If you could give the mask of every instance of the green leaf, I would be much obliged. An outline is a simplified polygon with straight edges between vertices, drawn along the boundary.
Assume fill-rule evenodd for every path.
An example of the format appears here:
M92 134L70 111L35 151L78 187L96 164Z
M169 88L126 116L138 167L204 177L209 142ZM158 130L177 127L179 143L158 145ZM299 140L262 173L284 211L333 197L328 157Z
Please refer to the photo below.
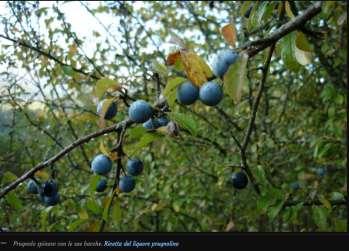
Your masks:
M11 192L7 194L5 198L6 198L7 203L13 208L17 210L22 209L20 208L24 208L23 207L21 200L20 200L15 192Z
M262 17L262 20L269 20L273 14L275 7L275 5L278 3L272 3L270 1L266 8Z
M324 207L330 210L331 210L331 203L322 195L317 196L319 197L319 201L323 204Z
M45 231L46 227L48 223L48 218L49 212L45 210L42 210L40 213L40 221L41 231Z
M347 220L343 220L339 219L340 220L335 220L335 231L338 232L347 232Z
M280 212L284 203L284 201L279 201L278 204L268 209L268 215L271 221L273 221L275 218Z
M280 192L279 195L280 196L284 197L282 198L277 200L277 203L272 207L268 209L268 215L271 221L273 221L275 218L280 212L283 207L284 203L285 203L289 196L289 194L283 195L281 190L277 190Z
M323 4L322 10L323 8L323 13L325 13L328 17L328 15L333 13L336 3L335 1L325 1Z
M304 33L297 31L296 34L295 42L296 46L297 47L301 50L309 52L311 52L313 51L312 47L308 41Z
M273 13L273 12L275 5L274 3L268 2L264 1L266 2L255 3L254 6L251 11L249 19L247 25L247 31L252 31L262 25L265 20L269 20L269 19ZM246 11L242 14L243 15L244 15Z
M72 231L76 231L79 227L80 226L86 221L82 219L78 219L74 221L67 226L67 229L72 232Z
M174 106L176 98L176 95L177 87L185 81L187 80L187 79L180 77L177 77L169 79L163 92L163 94L165 97L171 109Z
M299 223L298 219L299 211L300 213L303 207L303 203L304 202L300 203L296 205L291 207L291 211L290 222L294 224L298 224Z
M156 60L153 60L152 63L152 67L154 71L158 73L162 76L167 76L168 72L167 73L167 69L165 65L160 63Z
M281 47L281 57L283 61L287 68L293 71L297 71L300 69L300 65L297 61L296 57L295 56L295 32L291 32L280 40L279 46Z
M258 15L258 11L257 11L259 7L259 4L257 3L255 3L250 13L250 15L248 19L247 27L246 27L248 31L251 31L256 28L259 24L257 20Z
M128 154L129 155L133 155L137 153L139 151L144 149L144 147L145 147L157 139L161 138L162 137L160 134L156 133L147 133L143 135L137 143L128 145L125 146L125 150Z
M120 203L119 201L115 201L113 206L112 209L112 217L113 221L117 222L116 223L120 222L122 216L121 212L121 208Z
M88 209L93 213L97 215L99 215L101 212L101 208L97 202L97 201L91 198L87 200L86 205L87 209Z
M322 144L322 145L321 149L320 149L317 157L320 158L321 158L325 157L327 153L331 150L332 145L329 143L325 143L327 144Z
M95 191L97 186L97 184L100 179L100 177L96 175L93 175L90 179L89 185L89 189L92 191Z
M314 208L313 206L312 212L313 212L312 216L315 223L319 228L320 232L321 231L327 230L328 225L327 220L328 213L326 209L327 208L316 206Z
M183 128L187 129L190 133L191 134L195 136L198 132L198 125L195 119L185 114L177 112L171 112L169 115L171 119L172 120L176 122Z
M271 4L267 2L263 2L259 4L258 9L256 12L256 13L254 17L256 18L255 23L256 21L257 25L260 25L263 21L264 19L263 18L267 9L267 7Z
M252 2L253 1L244 1L240 9L240 15L243 16L244 16L250 6Z
M66 66L66 65L62 67L62 69L65 75L72 76L74 73L74 71L72 67L70 66Z
M137 140L141 138L141 137L147 133L147 131L144 127L140 126L136 127L134 127L127 130L127 132L128 140L132 141L133 140Z
M240 101L242 93L243 86L247 86L247 69L248 55L244 53L241 53L239 57L235 63L229 67L229 68L227 72L224 76L224 92L228 94L234 101L236 104Z
M3 172L2 183L9 183L17 179L17 176L13 173L9 171L6 171L4 174Z
M79 216L81 220L87 220L89 217L88 213L85 209L81 209L79 213Z
M101 78L103 79L98 80L95 87L94 92L95 96L99 98L100 99L109 88L119 89L120 87L117 82L118 81L106 78Z
M259 165L255 168L254 173L255 177L258 183L264 187L266 187L270 185L266 177L266 174L262 166Z
M338 201L344 200L345 198L343 194L339 192L332 192L331 195L331 200Z
M108 219L109 213L109 209L112 201L113 195L112 193L112 195L108 195L105 199L105 204L102 216L102 217L106 222Z
M260 196L260 197L257 201L257 211L262 214L268 213L267 212L269 207L273 205L275 202L275 198L271 197L267 195L262 195L264 196Z
M178 201L174 201L172 205L173 208L175 212L179 212L181 208L181 203Z
M263 213L267 213L270 218L273 219L276 217L282 208L283 205L287 199L289 195L288 193L285 194L282 190L271 187L264 186L261 190L262 190L262 194L260 197L257 201L257 208L258 212ZM259 180L265 180L265 182L267 182L265 176L264 170L263 169L259 169L259 171L255 171L254 174L257 174L256 178L257 180L257 175Z

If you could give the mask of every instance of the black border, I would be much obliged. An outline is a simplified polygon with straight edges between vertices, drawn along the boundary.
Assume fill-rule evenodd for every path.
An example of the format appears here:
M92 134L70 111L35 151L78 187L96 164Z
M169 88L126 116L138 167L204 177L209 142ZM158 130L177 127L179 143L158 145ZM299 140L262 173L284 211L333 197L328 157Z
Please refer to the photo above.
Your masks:
M2 232L0 235L0 250L6 249L9 250L57 250L68 249L109 250L215 250L219 251L224 250L237 250L240 248L244 250L252 250L252 248L274 250L302 250L306 248L310 250L333 250L348 246L349 237L349 233L251 233L211 233L207 232L201 233L119 233L112 232L106 233L39 233L35 232L21 233ZM38 242L42 241L49 242L71 242L72 244L80 242L93 242L98 241L103 245L99 246L65 247L27 247L23 248L13 245L14 241L23 242ZM150 248L133 246L129 247L109 247L103 246L105 241L117 242L124 243L125 241L150 242L178 242L179 246L175 247Z
M153 248L152 250L215 250L219 251L224 250L249 250L253 248L258 250L262 249L273 250L291 250L295 251L302 250L336 250L348 246L349 240L349 232L341 233L332 233L328 232L314 233L238 233L212 232L190 233L174 232L162 233L126 232L82 233L74 233L58 232L54 233L42 232L0 232L0 250L47 250L49 249L62 250L62 247L54 247L50 248L46 247L39 248L31 247L22 248L13 246L14 241L23 242L28 242L32 241L37 242L43 241L50 242L90 242L99 241L104 243L105 240L123 242L126 240L130 241L147 242L151 241L166 242L172 241L180 243L178 247L168 248ZM108 250L151 250L147 248L125 247L120 248L114 247L105 247L65 247L64 249L72 249L76 248L81 249ZM349 147L348 136L349 138L348 112L347 113L346 131L347 161L349 156L348 145ZM347 78L347 100L349 96L349 84ZM348 170L348 160L347 163L347 181L349 177ZM349 229L349 222L347 218L347 232ZM347 102L347 111L349 111L349 103ZM347 192L349 189L349 185L347 182ZM347 202L347 216L349 207ZM347 50L347 62L349 53ZM349 8L347 3L347 14Z

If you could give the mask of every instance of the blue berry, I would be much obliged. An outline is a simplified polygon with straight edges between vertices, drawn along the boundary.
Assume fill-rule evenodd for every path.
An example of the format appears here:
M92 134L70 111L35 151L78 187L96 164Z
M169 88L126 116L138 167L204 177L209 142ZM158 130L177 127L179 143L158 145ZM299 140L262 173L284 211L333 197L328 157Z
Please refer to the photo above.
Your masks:
M205 104L209 106L214 106L218 104L222 99L223 97L223 93L221 87L217 83L213 82L206 82L200 89L200 100Z
M122 178L121 176L119 183L119 187L120 191L127 193L132 191L135 187L135 181L133 177L131 176L123 176Z
M141 123L145 122L149 119L151 118L153 112L152 108L146 101L142 100L137 100L130 105L128 113L130 119L135 122L137 123Z
M109 157L103 154L100 154L96 156L95 157L91 163L91 167L92 171L96 173L96 174L103 175L107 174L111 169L112 165L112 162Z
M178 102L185 105L189 105L194 103L198 98L199 94L199 88L190 82L188 81L183 83L177 88L177 98Z

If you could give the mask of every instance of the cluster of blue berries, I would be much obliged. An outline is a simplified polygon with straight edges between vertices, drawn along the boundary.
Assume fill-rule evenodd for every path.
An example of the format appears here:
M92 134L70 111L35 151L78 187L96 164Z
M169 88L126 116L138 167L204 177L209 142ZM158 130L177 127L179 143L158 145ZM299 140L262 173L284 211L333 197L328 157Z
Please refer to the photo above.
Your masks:
M27 184L27 189L28 193L37 194L38 194L41 201L45 206L53 206L57 204L60 200L60 196L58 192L58 187L57 183L53 180L49 180L45 182L42 184L40 184L35 181L31 179Z
M142 100L137 100L131 104L128 110L129 119L136 123L143 123L143 127L149 130L154 130L160 127L165 126L169 123L168 117L162 116L157 118L153 118L153 109L146 101ZM127 174L121 177L120 178L118 186L121 192L127 193L132 191L135 187L135 181L134 177L140 175L143 170L143 162L136 158L130 158L127 162ZM111 159L107 156L103 154L98 154L100 155L95 156L91 164L91 170L95 173L99 175L105 175L111 171L112 167L112 163ZM117 112L117 108L116 103L113 102L109 107L104 116L105 119L111 119L115 116ZM96 190L98 192L103 192L107 187L107 180L103 178L97 183ZM97 112L100 116L102 109L104 100L98 104L97 108Z
M223 92L220 85L213 81L209 81L203 84L200 89L189 81L186 81L177 88L177 101L185 105L193 104L199 98L205 104L209 106L215 106L223 99ZM150 131L154 130L160 127L165 126L170 122L166 116L154 117L153 109L145 100L137 100L130 105L128 112L130 120L136 123L143 123L143 127ZM57 183L53 180L46 181L42 185L31 179L27 184L27 192L34 194L38 194L41 201L47 206L52 206L57 204L60 199ZM134 177L142 173L143 169L143 162L136 158L132 158L127 160L127 174L121 177L118 184L121 192L131 192L135 187L135 181ZM238 54L231 50L222 50L217 55L213 64L213 72L218 77L223 77L230 65L236 61ZM103 154L96 155L91 163L91 170L98 175L105 175L109 173L112 168L112 162L110 158ZM241 189L247 185L248 181L247 176L242 172L232 174L232 180L234 187ZM118 110L116 102L112 101L104 115L104 119L110 120L116 116ZM96 192L103 192L107 187L107 179L101 178L96 186ZM102 111L103 105L106 100L103 100L97 104L97 114L101 115Z
M137 158L130 158L127 162L127 175L121 177L118 186L121 192L125 192L127 193L132 191L135 187L135 181L134 176L137 176L141 174L143 170L143 163ZM91 164L91 170L95 173L99 175L105 175L110 172L112 166L112 162L109 157L103 154L98 154L93 160ZM96 190L98 192L103 192L107 187L107 180L103 178L97 183Z
M206 105L210 106L214 106L218 104L222 100L223 96L223 92L221 86L217 82L213 81L209 81L205 83L199 88L189 81L186 81L180 85L177 89L177 99L179 103L186 105L190 105L194 103L198 98ZM223 50L218 53L213 62L213 71L216 76L222 78L232 64L236 62L238 55L235 51L231 50Z
M162 116L157 118L153 118L153 110L152 108L146 101L142 100L137 100L130 105L128 113L130 119L135 122L138 123L143 123L143 127L151 131L163 126L166 126L169 122L168 118L166 116Z

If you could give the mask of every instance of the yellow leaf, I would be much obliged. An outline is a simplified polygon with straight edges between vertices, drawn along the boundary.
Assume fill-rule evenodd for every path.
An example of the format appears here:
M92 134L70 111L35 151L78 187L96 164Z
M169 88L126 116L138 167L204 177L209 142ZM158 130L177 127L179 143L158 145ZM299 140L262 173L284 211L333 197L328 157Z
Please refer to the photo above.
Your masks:
M161 203L154 203L151 208L152 211L161 211L166 205L165 204L160 202Z
M304 51L300 49L296 46L295 47L295 57L299 64L300 63L302 65L306 65L311 63L312 53L307 51Z
M74 42L73 44L69 46L69 55L74 55L77 51L77 46Z
M164 126L157 128L156 131L162 134L167 135L168 135L168 130L167 126Z
M104 128L106 126L105 115L107 112L112 103L115 102L115 99L105 99L103 102L102 106L101 111L99 114L99 126L100 128Z
M121 90L121 86L118 84L116 80L114 80L106 78L103 78L98 80L94 89L94 95L98 97L99 98L101 98L106 91L110 90L112 91Z
M100 142L100 147L99 148L100 152L104 153L103 154L108 156L109 154L109 149L108 151L106 147L105 147L103 142Z
M199 87L204 83L207 82L208 79L212 77L212 72L210 68L205 61L194 52L192 51L185 50L181 50L181 57L187 77L192 83Z
M82 209L79 213L79 215L80 219L85 220L87 220L89 217L87 211L84 209Z
M88 226L86 230L86 231L91 232L97 232L99 229L99 222L97 221L92 221Z
M345 12L340 16L339 17L337 21L337 24L340 26L342 26L345 22L347 19L347 13Z
M237 38L236 29L234 25L232 24L228 24L221 28L221 32L224 38L228 44L234 47L235 47L236 42Z
M113 151L115 152L111 152L109 149L108 150L105 146L103 142L102 143L101 141L100 146L99 148L102 153L107 156L112 160L116 160L118 157L117 152Z
M304 33L300 32L297 31L296 34L295 42L295 46L304 51L311 52L313 51L311 46L306 37Z
M77 114L73 114L74 118L74 122L91 122L96 120L96 118L93 114L87 113L80 113L82 114L75 113Z
M36 172L35 175L37 177L45 180L49 179L50 175L45 171L44 170L40 170Z
M234 220L230 220L225 229L225 231L230 232L230 231L234 231L235 227L235 225L233 221Z
M115 150L114 152L110 152L109 157L111 160L117 160L119 158L117 153Z
M292 11L290 5L289 1L286 1L285 4L285 9L286 13L291 19L295 18L295 16Z
M324 206L325 207L329 209L331 209L331 204L322 194L320 197L319 195L319 200Z
M154 203L151 208L151 211L156 211L156 210L158 206L158 204L156 203Z

